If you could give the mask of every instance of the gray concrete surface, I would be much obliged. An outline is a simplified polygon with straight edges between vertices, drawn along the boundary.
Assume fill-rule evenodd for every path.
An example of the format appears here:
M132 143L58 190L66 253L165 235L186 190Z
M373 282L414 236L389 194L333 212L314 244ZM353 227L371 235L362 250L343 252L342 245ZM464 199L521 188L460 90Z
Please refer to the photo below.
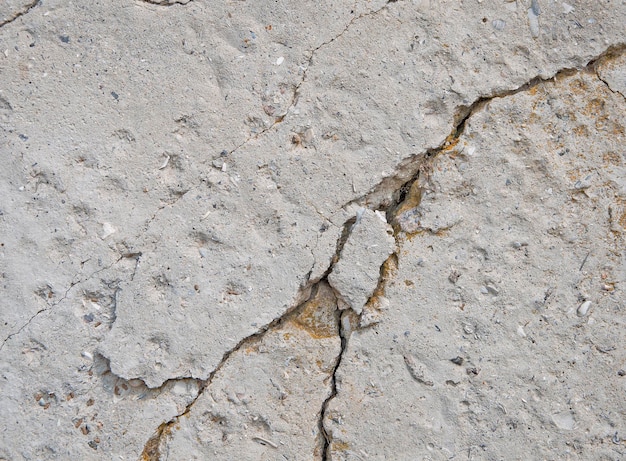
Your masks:
M0 370L0 460L104 459L185 460L196 459L335 460L422 459L617 460L626 458L626 257L624 253L626 225L626 1L442 0L271 2L9 0L0 5Z

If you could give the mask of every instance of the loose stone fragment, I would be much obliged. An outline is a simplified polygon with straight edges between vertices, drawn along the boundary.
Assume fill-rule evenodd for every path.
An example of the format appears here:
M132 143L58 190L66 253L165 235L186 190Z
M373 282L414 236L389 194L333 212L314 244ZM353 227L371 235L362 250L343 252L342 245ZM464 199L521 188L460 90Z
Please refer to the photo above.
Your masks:
M583 317L587 315L592 303L591 301L587 300L580 305L577 310L577 314L579 317Z
M395 248L395 240L392 235L391 228L382 216L370 210L364 209L357 214L357 219L341 253L340 258L328 278L329 283L338 293L342 300L358 314L362 312L363 307L376 289L380 276L380 268L383 263L393 252Z

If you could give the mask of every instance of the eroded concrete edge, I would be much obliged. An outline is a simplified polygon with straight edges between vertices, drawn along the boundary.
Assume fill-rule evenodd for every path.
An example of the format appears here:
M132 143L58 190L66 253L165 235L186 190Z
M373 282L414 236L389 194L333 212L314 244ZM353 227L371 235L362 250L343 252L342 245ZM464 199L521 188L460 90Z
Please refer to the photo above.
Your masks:
M225 353L219 363L206 380L196 380L199 386L198 394L186 407L184 411L159 426L145 444L140 461L160 461L163 450L173 429L182 417L188 415L196 402L208 388L217 374L227 362L231 355L254 342L262 339L264 335L273 330L278 328L291 318L297 316L315 295L318 287L322 284L327 283L327 279L338 259L344 244L348 237L353 220L348 220L340 237L337 242L335 253L330 266L319 280L307 288L309 295L305 300L290 309L281 316L276 318L256 332L240 341L237 345ZM337 391L335 379L335 375L345 351L346 343L343 326L343 317L346 313L337 314L337 327L341 340L341 348L333 366L333 370L330 376L331 382L331 394L322 403L318 425L320 432L325 438L319 442L323 449L322 454L327 451L329 440L323 430L322 422L327 404L335 396ZM161 385L159 389L171 382L179 379L169 379Z

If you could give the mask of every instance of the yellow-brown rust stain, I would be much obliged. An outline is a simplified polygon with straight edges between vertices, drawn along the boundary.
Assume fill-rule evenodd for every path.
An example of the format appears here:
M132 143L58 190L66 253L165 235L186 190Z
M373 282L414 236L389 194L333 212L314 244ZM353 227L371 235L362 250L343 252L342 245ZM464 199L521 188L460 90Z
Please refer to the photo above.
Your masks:
M422 189L420 186L419 181L415 180L411 186L404 200L397 209L395 214L399 215L418 206L420 204L422 197Z
M604 163L610 164L618 166L622 164L622 162L621 155L611 151L610 151L603 154L603 159Z
M162 438L167 436L171 433L171 429L168 423L162 423L158 428L156 432L148 441L145 445L141 455L140 461L160 461L161 457L160 449L160 445Z
M617 220L618 224L623 228L626 229L626 200L618 200L619 210L621 212Z
M569 84L570 89L574 94L581 95L587 95L589 91L589 88L586 82L581 78L576 78L572 80L571 80Z
M315 339L320 339L338 336L339 333L336 315L337 307L335 295L327 284L321 283L312 299L306 302L291 321L294 326L305 331Z
M387 282L395 277L398 271L398 258L396 254L391 254L383 264L381 268L380 282L376 288L373 294L367 302L367 306L378 310L380 306L380 298L385 296L385 288Z
M334 451L347 451L350 447L350 446L347 442L333 441L331 444L331 450Z
M573 132L578 136L582 136L587 137L589 136L589 131L586 125L579 125L573 128Z

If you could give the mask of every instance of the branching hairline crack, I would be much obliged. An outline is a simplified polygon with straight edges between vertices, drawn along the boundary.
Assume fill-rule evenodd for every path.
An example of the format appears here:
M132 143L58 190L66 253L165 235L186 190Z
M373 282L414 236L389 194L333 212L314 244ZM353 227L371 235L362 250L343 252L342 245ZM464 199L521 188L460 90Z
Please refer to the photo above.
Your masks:
M7 335L0 346L0 352L4 348L5 344L12 338L20 333L29 325L41 314L50 311L67 299L69 293L73 288L90 280L96 275L101 272L110 269L123 259L130 256L127 254L123 254L110 264L93 272L82 280L75 281L71 282L69 286L65 291L62 297L56 301L47 305L46 307L43 307L36 312L23 324L15 331Z
M11 17L1 22L0 23L0 27L2 27L13 22L19 18L27 14L34 8L40 4L42 0L34 0L23 8L23 9L17 12Z
M253 140L258 139L270 131L276 126L284 121L287 116L297 103L300 89L306 80L308 70L311 65L316 54L323 48L329 45L344 35L355 22L365 17L376 15L388 6L385 5L376 10L363 13L357 16L352 17L338 34L317 46L307 53L306 63L302 69L302 74L300 79L293 89L291 100L287 108L284 113L276 117L272 123L257 133L250 136L229 151L227 155L231 155L247 145ZM353 9L356 9L356 3Z

